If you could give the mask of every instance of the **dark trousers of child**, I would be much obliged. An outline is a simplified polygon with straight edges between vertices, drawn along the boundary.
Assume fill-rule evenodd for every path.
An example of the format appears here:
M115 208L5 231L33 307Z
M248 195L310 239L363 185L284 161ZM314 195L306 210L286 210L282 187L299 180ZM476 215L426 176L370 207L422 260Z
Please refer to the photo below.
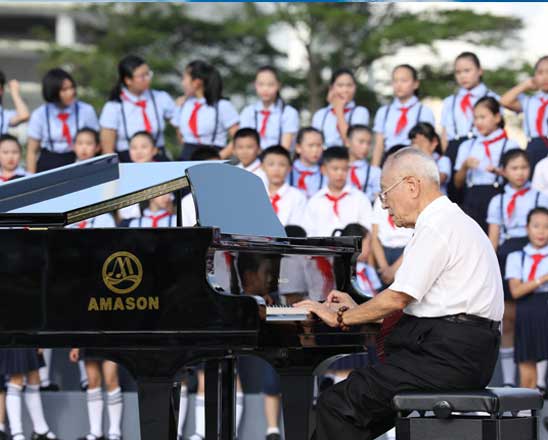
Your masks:
M500 331L473 322L457 323L438 318L418 318L405 314L385 341L387 355L384 364L378 364L354 371L348 379L330 388L321 394L317 405L316 430L312 438L316 440L372 440L394 427L396 415L391 404L393 397L402 391L424 391L429 392L484 389L491 378L496 362L499 349Z

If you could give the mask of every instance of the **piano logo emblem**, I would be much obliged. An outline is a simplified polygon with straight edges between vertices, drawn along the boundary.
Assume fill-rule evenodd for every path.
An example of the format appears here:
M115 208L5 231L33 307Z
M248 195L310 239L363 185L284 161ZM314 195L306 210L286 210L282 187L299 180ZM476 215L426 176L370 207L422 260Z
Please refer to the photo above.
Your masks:
M108 289L117 294L127 294L133 292L141 283L143 275L143 270L142 265L138 258L131 253L124 251L114 253L107 258L103 264L102 273L103 280Z

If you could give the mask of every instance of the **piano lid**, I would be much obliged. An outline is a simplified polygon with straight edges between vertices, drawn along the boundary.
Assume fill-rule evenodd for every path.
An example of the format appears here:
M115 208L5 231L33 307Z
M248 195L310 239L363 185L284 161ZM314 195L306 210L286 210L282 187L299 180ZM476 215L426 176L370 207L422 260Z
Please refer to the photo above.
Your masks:
M0 226L60 227L131 205L183 188L189 185L185 170L201 162L118 163L117 154L109 154L16 180L0 185Z
M264 184L260 178L246 170L233 166L207 161L187 169L186 173L188 177L195 205L197 222L199 226L219 227L221 233L282 238L287 237L285 230L274 211Z

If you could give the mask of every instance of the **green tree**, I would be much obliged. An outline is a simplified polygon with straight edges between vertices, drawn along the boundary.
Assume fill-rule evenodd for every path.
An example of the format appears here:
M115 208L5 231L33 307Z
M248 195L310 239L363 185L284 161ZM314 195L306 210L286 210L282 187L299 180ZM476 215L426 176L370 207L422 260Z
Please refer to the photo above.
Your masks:
M457 40L483 46L502 47L509 42L515 42L516 34L523 26L519 18L499 16L467 10L434 10L417 13L405 11L396 3L381 4L367 3L326 4L320 3L278 3L274 12L270 14L272 21L285 24L299 37L306 51L304 67L294 74L299 80L299 98L312 111L323 105L327 89L325 79L334 67L345 66L353 68L359 79L371 73L371 67L374 62L403 48L415 46L428 46L434 51L435 42ZM444 70L430 69L430 73L437 73L428 77L434 96L444 96L450 89L441 87L439 83L447 82L452 66L446 66ZM367 97L367 85L362 82L358 92ZM368 105L374 109L376 101Z

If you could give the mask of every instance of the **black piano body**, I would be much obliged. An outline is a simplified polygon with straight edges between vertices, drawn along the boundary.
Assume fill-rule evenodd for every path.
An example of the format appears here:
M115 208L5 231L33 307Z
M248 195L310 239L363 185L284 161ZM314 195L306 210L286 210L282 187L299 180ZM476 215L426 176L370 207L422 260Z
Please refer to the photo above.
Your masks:
M207 438L234 439L234 362L237 355L253 354L269 361L281 375L286 439L305 439L308 434L308 413L312 391L312 376L317 367L338 355L360 351L377 328L368 325L345 333L327 327L315 320L270 319L259 294L284 290L288 271L317 257L330 259L335 266L337 287L358 296L353 283L353 260L361 245L357 238L288 238L274 216L261 183L253 175L225 164L118 164L115 156L105 156L80 166L70 166L0 187L0 225L16 228L0 229L2 248L0 270L0 345L6 347L84 347L124 365L138 382L141 434L142 440L174 438L174 419L170 417L169 394L174 377L183 367L205 361ZM66 229L61 226L170 192L177 192L190 184L196 203L198 223L206 226L148 229ZM226 200L236 187L247 188L248 194L237 201ZM213 176L223 182L224 191L212 191ZM256 291L246 292L246 280L252 280Z

